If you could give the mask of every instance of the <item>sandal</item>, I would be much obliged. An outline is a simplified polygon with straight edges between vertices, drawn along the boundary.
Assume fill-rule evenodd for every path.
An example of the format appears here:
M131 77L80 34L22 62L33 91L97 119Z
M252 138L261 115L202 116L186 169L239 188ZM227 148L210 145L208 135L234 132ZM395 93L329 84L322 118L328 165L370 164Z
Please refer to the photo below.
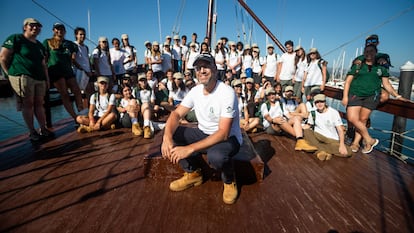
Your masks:
M359 151L360 147L358 144L352 144L350 145L351 151L355 153Z
M378 145L379 141L378 139L374 139L374 143L370 144L372 145L368 144L366 145L364 149L363 151L362 149L362 153L367 154L371 152L372 152L373 148L377 145Z

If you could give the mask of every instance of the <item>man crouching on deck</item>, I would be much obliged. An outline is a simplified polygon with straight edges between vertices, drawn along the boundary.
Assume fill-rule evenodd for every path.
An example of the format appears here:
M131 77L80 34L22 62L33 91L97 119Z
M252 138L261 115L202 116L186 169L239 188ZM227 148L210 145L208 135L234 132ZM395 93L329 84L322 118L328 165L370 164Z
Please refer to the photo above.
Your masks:
M242 138L239 123L238 102L235 93L233 89L217 79L217 70L214 57L208 54L202 54L197 56L194 65L197 77L200 85L193 87L180 104L170 115L166 123L161 150L163 157L168 159L174 164L179 163L185 172L183 177L170 183L170 190L175 191L181 191L202 184L203 180L201 171L198 165L196 156L199 156L206 151L209 164L214 168L221 171L221 177L224 183L223 200L226 204L233 204L237 198L238 192L235 180L232 158L238 151L242 142ZM180 120L192 109L194 109L198 122L198 128L183 127L179 125Z

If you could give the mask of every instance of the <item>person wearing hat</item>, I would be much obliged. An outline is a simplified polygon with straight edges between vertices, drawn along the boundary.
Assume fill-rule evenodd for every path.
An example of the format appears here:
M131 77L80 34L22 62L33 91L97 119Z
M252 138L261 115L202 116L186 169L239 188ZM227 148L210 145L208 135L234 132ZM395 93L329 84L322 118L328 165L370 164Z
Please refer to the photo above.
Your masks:
M77 48L76 44L71 41L65 39L66 31L65 26L61 23L55 23L53 26L53 37L48 39L44 40L43 44L46 49L48 72L50 81L59 92L63 105L72 118L76 120L77 115L73 107L68 90L69 88L74 95L78 113L84 109L81 92L75 77L72 66L76 56Z
M263 119L262 123L266 133L273 135L281 135L284 131L292 136L296 137L296 141L295 150L299 151L314 152L317 148L309 144L303 137L302 122L302 118L297 116L292 115L290 119L286 117L283 109L281 101L277 101L276 92L273 87L267 87L265 91L266 98L267 100L261 105L260 109Z
M245 45L245 47L241 56L241 67L242 73L246 73L246 77L252 77L252 69L253 63L252 50L251 50L249 45Z
M198 36L197 33L193 32L195 33L192 33L191 41L189 43L189 47L191 43L194 43L196 48L196 51L199 52L200 52L200 44L197 40Z
M144 54L145 63L143 65L144 70L147 71L151 66L150 67L151 55L152 45L150 41L145 41L144 44L145 47Z
M95 131L110 129L114 129L115 127L114 123L117 119L117 115L114 110L115 110L115 103L116 99L115 95L108 92L109 88L109 78L105 76L97 76L98 91L92 95L91 95L89 103L89 110L88 115L81 115L77 116L76 120L80 125L76 132L81 133L85 133Z
M186 60L188 52L189 52L189 47L187 45L187 37L186 35L182 35L181 38L181 44L180 42L182 57L182 71L185 71L187 68L187 60Z
M260 124L260 120L259 118L249 114L248 108L248 104L246 99L243 95L243 86L241 80L235 79L232 84L233 87L235 91L238 101L238 106L240 122L240 128L244 129L247 132L256 132L257 128L256 127Z
M160 47L159 43L156 41L155 40L152 44L151 56L149 62L149 63L151 66L151 68L150 68L153 72L154 75L158 81L162 80L162 79L164 75L162 68L163 58Z
M203 184L203 180L201 169L196 161L195 156L200 156L202 152L207 152L207 158L211 166L215 169L221 170L221 177L224 184L223 198L223 202L227 204L233 204L236 200L238 193L232 160L232 156L238 152L243 139L241 134L237 99L233 89L217 79L217 69L214 57L209 54L200 54L197 58L194 63L199 84L191 89L180 104L170 115L166 124L161 148L162 156L168 159L174 164L179 163L185 172L183 177L170 183L170 190L175 191L180 191ZM178 122L193 108L199 124L197 128L181 126Z
M130 43L128 34L122 34L121 36L122 44L121 49L125 50L128 55L129 53L129 57L124 61L124 68L127 74L129 74L134 84L136 83L138 68L138 60L136 54L136 48L132 45Z
M262 70L262 61L260 57L260 52L259 48L253 47L252 48L252 77L254 80L255 87L257 90L261 86L262 80L262 74L261 76Z
M278 57L276 53L274 53L274 47L272 44L268 44L267 47L267 54L264 59L262 67L262 77L265 78L266 81L269 81L274 85L276 81L276 75L277 63Z
M308 112L315 111L316 109L314 102L313 97L318 94L321 94L320 87L316 86L314 87L312 87L310 91L310 96L311 98L305 103L306 109Z
M113 87L118 89L126 72L124 65L127 60L128 62L130 58L131 60L131 54L130 54L120 46L120 42L118 38L113 38L111 42L112 42L113 47L109 49L111 62L112 66L113 66L116 78L116 82L117 86Z
M186 65L185 67L186 71L191 73L191 77L194 78L195 76L194 63L195 59L199 54L196 49L196 44L193 42L192 41L189 45L189 49L185 57Z
M182 72L182 58L183 54L182 53L182 49L180 43L180 39L179 35L174 35L174 38L172 50L173 68L175 72Z
M227 53L226 52L223 46L223 42L220 40L218 40L216 45L212 52L213 57L214 56L218 72L218 79L224 81L225 79L225 73L227 69L226 60Z
M184 82L184 77L182 73L178 72L177 72L173 74L173 78L172 87L169 93L169 97L168 99L169 105L175 108L176 106L180 104L189 91Z
M319 86L321 91L323 91L324 90L327 79L327 62L322 59L317 49L312 47L307 55L307 59L309 63L305 71L302 83L302 91L305 95L307 100L310 100L310 92L311 88L315 86Z
M282 89L283 89L287 86L293 86L294 82L294 74L296 69L295 64L296 53L293 50L293 45L294 47L293 41L289 40L284 44L287 51L281 55L277 62L277 64L276 81L281 83L282 85Z
M103 76L108 77L109 81L109 90L111 90L116 80L115 72L111 62L109 50L109 46L107 37L101 36L98 40L98 45L92 52L93 65L95 70L95 74L98 76Z
M370 44L364 48L364 62L359 65L353 64L351 68L348 72L345 81L343 93L342 103L347 109L347 119L356 129L356 134L351 146L352 146L353 151L358 151L361 138L364 140L365 144L361 152L366 154L370 153L380 140L372 138L368 131L366 124L372 111L376 109L380 102L380 95L382 87L393 96L401 100L406 100L395 91L389 81L389 72L385 67L377 63L376 60L377 46Z
M173 63L172 52L169 44L165 43L164 44L163 52L161 56L162 56L162 70L165 75L170 69L173 73Z
M336 109L329 107L326 103L326 98L324 94L318 94L314 96L314 101L316 108L316 110L309 113L308 124L313 125L313 129L304 129L304 136L310 145L317 147L317 151L315 153L318 159L322 161L331 159L333 155L340 157L348 157L352 156L351 148L345 144L345 130L339 113Z
M53 133L47 129L46 120L46 116L44 106L44 98L48 87L49 81L45 59L45 49L41 43L36 39L41 31L42 25L39 21L33 18L28 18L23 21L23 33L9 35L4 42L0 51L0 62L2 70L10 82L12 88L16 94L17 106L17 111L22 111L22 116L29 132L29 139L34 142L38 141L43 137L53 136ZM34 124L34 118L35 116L40 127L40 131L36 130Z
M241 58L240 54L237 50L237 48L235 42L231 41L229 42L230 50L228 55L226 58L227 69L231 70L233 75L232 78L233 79L238 79L240 78L241 70Z
M306 53L302 46L299 45L295 47L296 58L295 59L295 72L293 82L294 91L294 95L299 99L302 100L303 93L302 92L302 83L305 71L307 67Z

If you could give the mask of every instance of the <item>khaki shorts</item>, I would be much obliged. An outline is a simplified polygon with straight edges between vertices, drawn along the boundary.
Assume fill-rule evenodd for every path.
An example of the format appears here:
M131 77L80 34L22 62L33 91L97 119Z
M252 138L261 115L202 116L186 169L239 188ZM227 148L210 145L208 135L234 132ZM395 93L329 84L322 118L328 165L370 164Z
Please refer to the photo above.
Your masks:
M9 78L11 86L18 96L22 97L39 96L45 96L46 92L46 81L44 81L36 80L29 76L28 75L12 76L9 75Z

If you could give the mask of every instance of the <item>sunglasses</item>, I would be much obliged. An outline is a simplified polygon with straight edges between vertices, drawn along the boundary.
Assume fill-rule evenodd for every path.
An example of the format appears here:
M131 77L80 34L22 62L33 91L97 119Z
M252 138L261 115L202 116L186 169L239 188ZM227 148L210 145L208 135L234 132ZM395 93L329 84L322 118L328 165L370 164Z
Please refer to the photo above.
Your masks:
M366 40L366 43L376 43L379 41L376 39L370 39Z
M42 28L42 25L37 23L29 23L28 25L33 28L34 27Z
M235 85L234 87L241 88L242 86L240 83L239 85Z
M314 103L316 104L321 103L325 103L325 101L315 101Z
M102 85L106 85L108 83L104 82L98 82Z
M198 66L194 67L196 71L201 71L202 67L204 69L211 69L211 67L207 65L200 65L202 66Z

